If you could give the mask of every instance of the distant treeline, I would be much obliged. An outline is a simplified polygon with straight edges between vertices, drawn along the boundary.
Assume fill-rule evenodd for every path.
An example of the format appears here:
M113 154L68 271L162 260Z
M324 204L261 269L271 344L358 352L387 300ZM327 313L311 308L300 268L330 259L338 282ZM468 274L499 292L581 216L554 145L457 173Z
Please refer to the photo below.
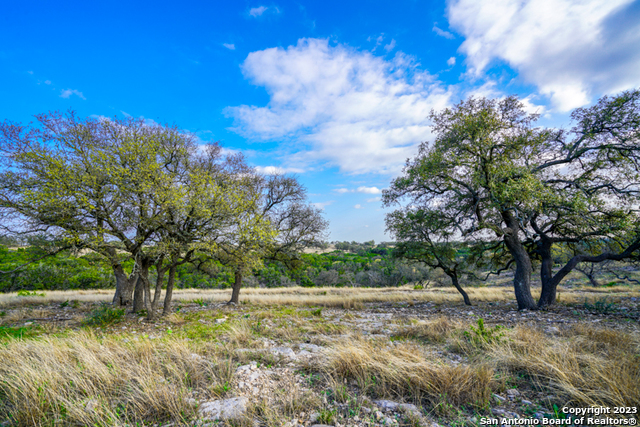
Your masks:
M434 278L434 271L418 263L412 263L393 257L391 243L376 244L372 241L364 243L350 242L333 242L335 252L300 254L298 259L286 265L282 262L265 260L262 266L243 279L243 285L250 287L307 286L357 286L376 287L395 286ZM0 245L0 271L9 273L0 274L0 292L28 290L106 289L116 287L113 271L106 259L99 254L91 252L81 256L70 251L65 251L24 266L31 261L42 256L43 252L38 246L16 247L18 242L4 241L5 245ZM227 288L232 286L234 279L233 268L214 262L208 262L206 268L201 269L194 263L179 266L176 276L176 288ZM124 261L125 268L132 268L133 260ZM149 278L155 282L153 269Z

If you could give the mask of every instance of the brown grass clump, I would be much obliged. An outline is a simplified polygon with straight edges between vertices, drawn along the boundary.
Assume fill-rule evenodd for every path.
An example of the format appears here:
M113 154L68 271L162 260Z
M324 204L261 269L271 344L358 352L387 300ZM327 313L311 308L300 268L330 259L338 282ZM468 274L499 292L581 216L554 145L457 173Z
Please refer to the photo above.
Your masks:
M419 346L405 343L383 347L377 342L354 338L354 339L337 343L322 363L321 369L327 374L333 377L354 379L365 393L372 393L381 397L412 399L416 401L425 400L435 408L444 404L457 406L467 404L483 407L488 403L493 384L493 370L482 364L474 366L451 366L441 362L426 359Z
M195 354L184 341L158 342L148 340L126 343L110 338L99 339L86 331L67 338L46 338L39 340L11 341L0 349L0 419L9 419L17 426L64 425L116 425L145 421L161 422L170 420L180 422L191 417L195 410L187 403L191 390L197 390L200 398L209 395L209 389L219 382L216 365Z
M435 343L441 343L445 341L451 332L460 328L460 324L445 316L440 316L435 319L407 327L398 332L395 336L401 338L412 338Z
M640 362L638 337L625 332L580 325L566 332L562 338L549 337L532 328L520 326L508 334L508 339L493 343L487 353L497 366L507 368L513 371L524 372L536 379L539 383L552 389L569 404L576 406L633 406L640 402Z

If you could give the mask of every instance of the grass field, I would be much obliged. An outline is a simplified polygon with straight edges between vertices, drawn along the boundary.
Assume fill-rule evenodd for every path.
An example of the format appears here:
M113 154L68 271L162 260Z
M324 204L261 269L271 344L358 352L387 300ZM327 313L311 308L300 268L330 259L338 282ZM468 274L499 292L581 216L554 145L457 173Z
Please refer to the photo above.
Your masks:
M244 289L239 306L225 306L229 291L184 290L176 293L175 313L154 323L99 303L110 300L111 292L46 292L44 296L1 295L0 306L0 424L15 426L89 425L112 426L194 425L200 417L199 410L205 402L240 396L249 398L245 414L220 425L309 426L312 422L333 425L426 425L473 426L483 417L508 416L562 418L555 408L597 406L637 406L640 401L640 288L631 286L615 286L602 291L579 285L561 292L559 305L546 312L517 312L509 287L469 288L474 307L464 306L454 288L415 290L411 287L383 289L321 288ZM377 398L416 405L417 412L408 409L384 411ZM251 366L255 382L242 375Z

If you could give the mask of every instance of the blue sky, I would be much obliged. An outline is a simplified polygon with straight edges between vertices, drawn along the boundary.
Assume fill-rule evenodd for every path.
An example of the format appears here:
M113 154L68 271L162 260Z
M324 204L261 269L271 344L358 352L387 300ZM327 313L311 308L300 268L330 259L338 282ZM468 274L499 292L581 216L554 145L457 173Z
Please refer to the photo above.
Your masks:
M203 141L220 141L226 149L244 151L249 163L265 173L280 172L295 173L308 189L310 201L322 207L331 224L329 240L391 240L384 232L384 212L380 203L380 193L401 170L405 160L415 154L419 142L431 140L427 115L431 109L441 109L471 95L497 97L517 93L530 110L542 113L540 125L569 126L570 110L592 104L601 96L640 86L640 0L553 0L347 1L141 2L130 2L7 1L0 17L0 119L27 123L35 113L73 109L82 115L143 117L195 132Z

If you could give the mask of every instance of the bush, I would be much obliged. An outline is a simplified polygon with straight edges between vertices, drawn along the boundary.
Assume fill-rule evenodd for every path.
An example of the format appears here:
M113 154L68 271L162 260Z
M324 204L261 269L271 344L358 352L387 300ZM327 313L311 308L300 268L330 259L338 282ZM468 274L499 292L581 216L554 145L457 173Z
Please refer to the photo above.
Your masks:
M103 302L99 307L95 309L90 313L88 318L85 324L92 326L105 326L110 324L117 323L122 321L124 317L125 311L124 309L115 308L109 304Z

